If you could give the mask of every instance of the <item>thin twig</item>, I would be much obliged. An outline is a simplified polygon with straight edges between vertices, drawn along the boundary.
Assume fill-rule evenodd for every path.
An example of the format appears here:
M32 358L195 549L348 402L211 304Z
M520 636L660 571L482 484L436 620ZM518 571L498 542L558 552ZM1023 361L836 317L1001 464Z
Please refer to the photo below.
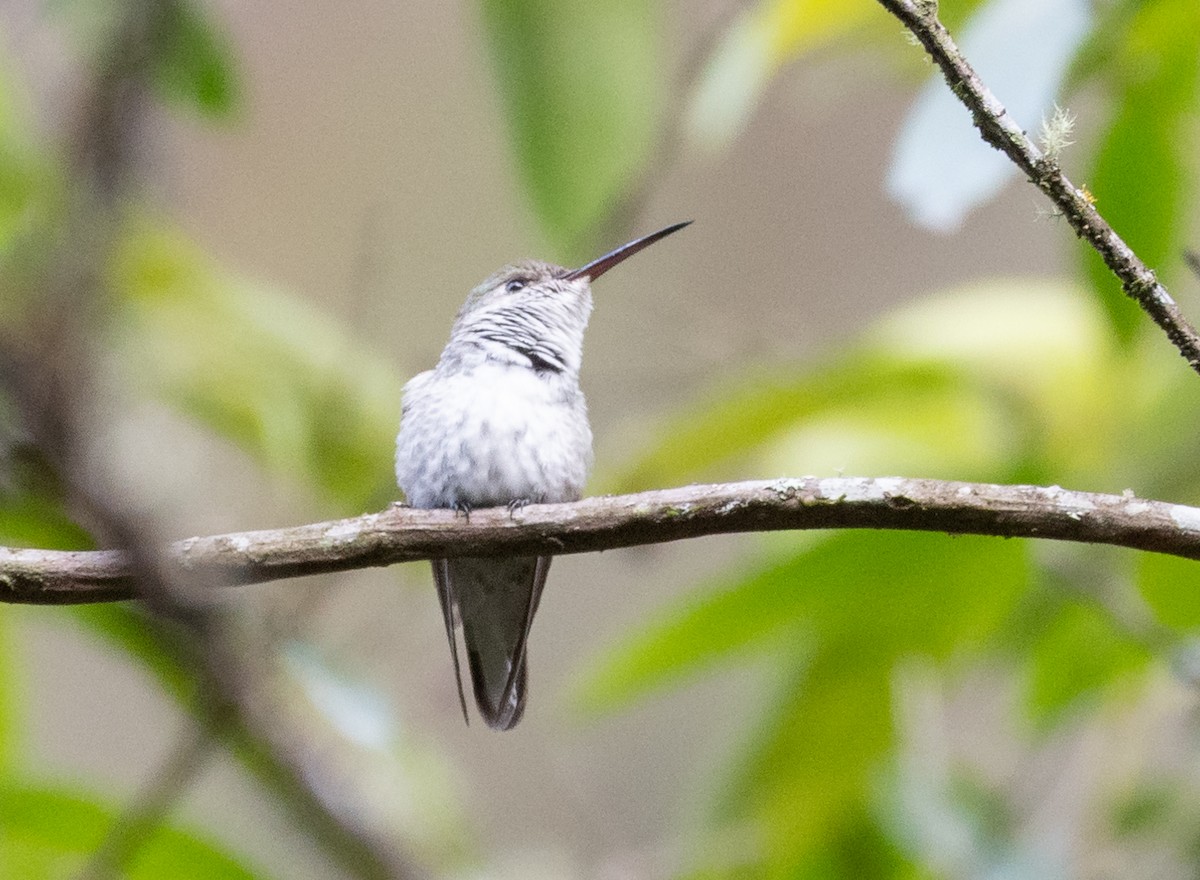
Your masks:
M882 6L892 13L915 35L941 69L951 90L970 111L983 140L1007 155L1048 196L1078 235L1094 248L1121 283L1126 294L1133 298L1164 332L1193 369L1200 373L1200 337L1155 275L1099 214L1090 196L1065 176L1055 160L1045 155L983 83L938 18L936 0L879 0Z
M1200 560L1200 508L1117 495L1069 491L1058 487L1016 486L901 478L803 478L693 486L621 496L598 497L567 504L532 505L511 513L505 508L473 511L469 521L451 511L393 507L379 513L282 529L192 538L172 544L163 557L191 578L200 577L207 583L246 584L440 557L580 553L724 533L841 528L873 528L1052 539L1114 545ZM118 551L71 552L0 548L0 601L45 604L68 604L132 599L129 561Z

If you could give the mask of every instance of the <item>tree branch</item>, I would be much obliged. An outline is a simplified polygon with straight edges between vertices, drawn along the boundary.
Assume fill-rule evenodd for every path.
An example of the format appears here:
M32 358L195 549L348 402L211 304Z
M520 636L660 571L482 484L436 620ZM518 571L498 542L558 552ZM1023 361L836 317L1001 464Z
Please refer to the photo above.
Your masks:
M1097 211L1089 194L1069 181L1053 158L1046 156L978 77L938 18L936 0L879 0L882 6L892 13L917 37L941 69L951 90L970 111L984 141L1007 155L1047 195L1078 234L1094 248L1121 283L1125 292L1155 321L1195 371L1200 372L1200 337L1150 268L1146 266Z
M1200 560L1200 508L1117 495L1068 491L1059 487L1015 486L901 478L803 478L693 486L628 495L596 497L569 504L533 505L510 513L504 508L473 511L468 519L449 510L419 510L396 506L375 514L281 529L191 538L171 544L165 555L170 564L212 583L246 584L418 560L461 555L573 554L726 533L837 528L871 528L1041 538L1116 545ZM42 604L71 604L134 599L130 565L118 551L73 552L0 548L0 601Z

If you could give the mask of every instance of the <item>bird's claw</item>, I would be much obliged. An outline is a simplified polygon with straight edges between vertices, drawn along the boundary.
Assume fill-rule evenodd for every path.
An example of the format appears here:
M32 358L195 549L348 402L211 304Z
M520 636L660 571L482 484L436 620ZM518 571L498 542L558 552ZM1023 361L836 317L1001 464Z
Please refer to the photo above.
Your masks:
M506 506L507 507L510 519L514 518L516 512L533 503L533 500L529 498L518 498L509 501Z

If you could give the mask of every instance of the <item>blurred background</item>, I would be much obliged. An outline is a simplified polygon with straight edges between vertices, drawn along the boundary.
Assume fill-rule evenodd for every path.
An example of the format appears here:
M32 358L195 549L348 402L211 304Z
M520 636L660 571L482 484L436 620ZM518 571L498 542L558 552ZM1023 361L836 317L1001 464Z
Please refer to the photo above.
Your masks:
M0 300L5 379L0 408L0 544L37 547L148 546L161 539L285 526L376 510L398 498L390 465L402 382L435 362L465 293L503 263L529 256L573 265L678 219L695 224L597 282L583 375L598 448L593 494L715 480L846 474L1041 483L1197 503L1197 379L1038 193L977 139L968 117L894 18L868 0L701 2L492 0L470 3L2 0L0 10ZM426 563L111 606L0 609L0 875L13 878L704 877L1195 877L1200 850L1200 751L1192 631L1200 622L1200 579L1192 563L1101 548L897 533L844 532L725 537L557 559L531 640L529 711L512 734L462 724L436 598ZM943 0L940 14L1015 119L1045 144L1194 317L1200 305L1182 254L1193 238L1200 10L1193 0Z

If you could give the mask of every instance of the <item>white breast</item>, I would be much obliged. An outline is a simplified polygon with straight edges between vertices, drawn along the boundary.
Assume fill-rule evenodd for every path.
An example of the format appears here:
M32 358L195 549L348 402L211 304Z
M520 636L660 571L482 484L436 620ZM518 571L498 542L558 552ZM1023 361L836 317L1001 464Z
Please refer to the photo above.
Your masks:
M431 372L419 375L404 390L404 416L397 442L396 468L398 483L413 507L497 506L518 500L541 502L574 500L580 496L592 462L591 437L583 397L573 381L504 364L486 365L446 376Z

